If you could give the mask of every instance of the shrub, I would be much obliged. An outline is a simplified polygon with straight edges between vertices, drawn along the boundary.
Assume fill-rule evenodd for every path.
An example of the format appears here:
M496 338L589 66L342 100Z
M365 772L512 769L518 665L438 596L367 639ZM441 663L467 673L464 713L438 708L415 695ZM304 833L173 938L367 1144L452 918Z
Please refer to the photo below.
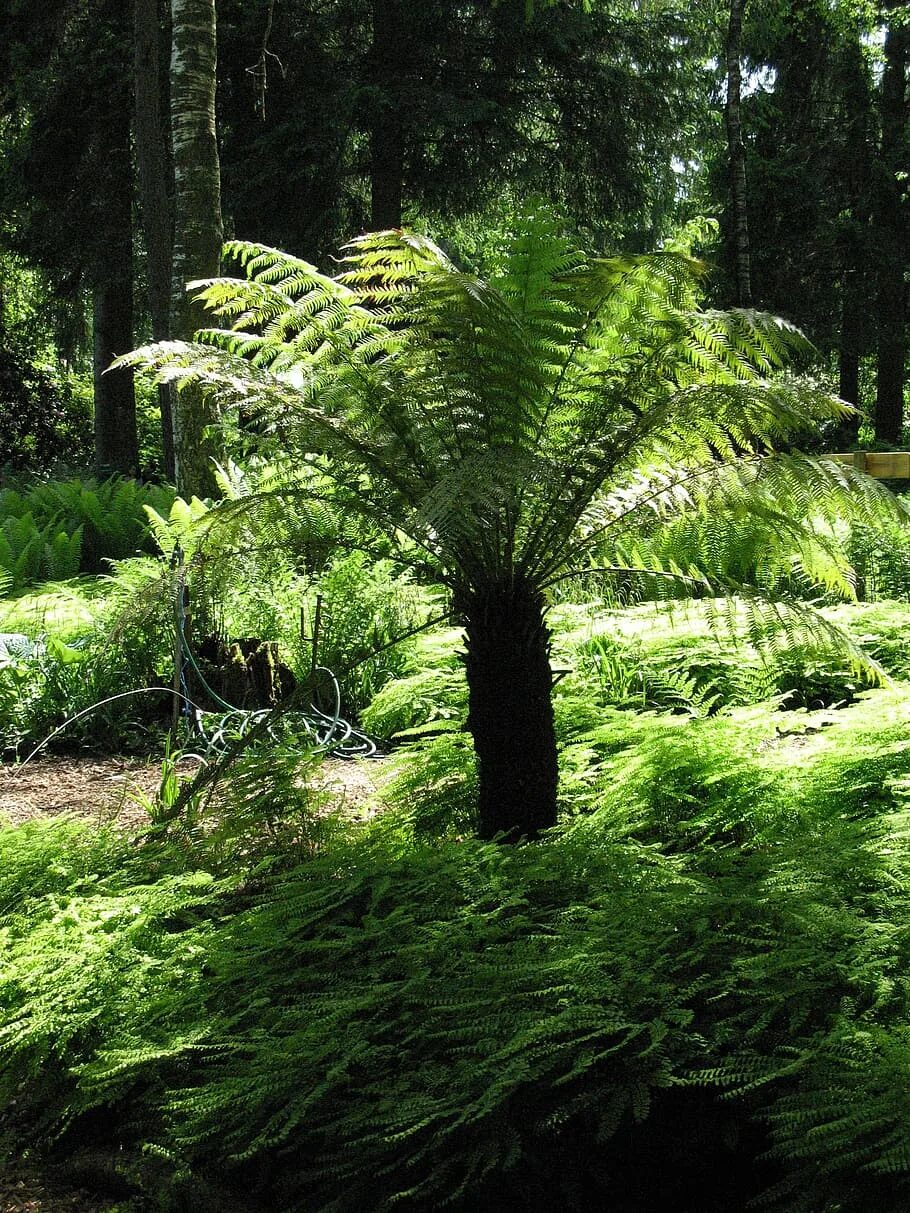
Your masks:
M79 572L82 542L82 527L70 533L52 521L43 526L38 525L30 511L17 516L10 513L0 521L0 570L9 575L9 589L16 591L40 580L72 578Z
M33 485L28 492L29 505L38 515L54 519L70 533L81 530L83 537L80 571L88 573L104 571L110 561L124 559L143 552L151 554L155 550L145 510L146 505L160 510L169 508L174 496L173 490L165 486L146 485L130 479L113 477L100 482L92 478L45 482Z
M47 473L62 465L79 465L90 461L92 440L90 406L88 400L80 395L20 340L6 339L0 349L0 467L16 473Z
M93 621L67 642L54 635L41 634L34 636L27 652L0 664L0 747L17 752L44 739L59 726L96 704L98 708L70 725L60 737L62 746L87 745L131 749L142 747L149 732L169 717L171 700L166 694L144 694L102 703L120 693L162 684L170 685L173 656L173 631L170 586L164 569L150 559L123 562L109 582L105 603Z
M396 572L390 561L371 562L362 552L356 552L333 559L312 587L308 600L310 621L315 621L315 594L322 596L318 654L318 663L338 673L345 711L354 714L365 707L385 682L403 673L410 665L413 643L392 643L419 624L426 612L422 596L409 578Z
M420 638L412 648L410 662L415 668L385 682L362 713L361 721L365 729L372 734L385 739L402 740L415 736L417 732L429 734L464 723L467 713L467 686L463 668L458 657L459 633L451 630Z
M891 598L905 600L910 599L910 539L905 528L897 525L864 526L857 523L850 528L846 546L849 560L856 573L858 594L861 599L872 601Z
M115 477L101 483L91 478L32 482L0 491L0 568L10 573L14 591L43 580L62 580L84 572L100 572L112 561L155 550L145 510L146 504L168 509L174 492L166 487L148 486L129 480Z

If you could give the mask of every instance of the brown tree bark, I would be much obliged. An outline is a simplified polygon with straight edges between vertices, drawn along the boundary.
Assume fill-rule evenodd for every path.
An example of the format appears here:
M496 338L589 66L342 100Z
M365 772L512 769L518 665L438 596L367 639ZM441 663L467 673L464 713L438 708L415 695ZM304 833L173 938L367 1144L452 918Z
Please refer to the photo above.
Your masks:
M878 321L878 354L875 415L876 440L896 444L901 440L903 420L903 396L906 353L907 307L905 277L908 257L907 208L905 173L909 167L906 146L908 109L907 75L910 27L889 23L884 46L885 63L881 87L881 160L876 197L875 219L878 271L877 317Z
M164 14L162 0L135 0L134 27L135 143L140 211L145 247L148 302L154 340L159 341L169 338L172 246L171 202L168 191L169 171L165 128L162 117L162 96L164 89L160 59L160 40ZM170 388L160 386L159 395L165 475L173 481L175 475L172 405Z
M372 72L375 91L370 134L371 170L371 230L381 230L400 227L402 218L404 165L404 128L400 90L405 76L407 36L401 0L373 0L373 19Z
M846 270L843 277L839 352L839 397L858 408L861 404L860 389L860 363L863 298L856 281L856 273L851 267Z
M171 66L171 128L174 175L174 232L171 307L171 336L190 341L197 330L209 323L205 312L186 292L188 281L217 276L220 266L222 227L220 195L220 171L215 124L216 30L215 0L171 0L172 45ZM212 463L218 452L210 427L216 420L213 404L197 390L187 389L174 396L174 442L177 488L183 496L214 496L217 490Z
M730 0L729 17L725 49L727 90L725 116L728 151L733 227L737 304L742 307L752 306L751 255L749 231L745 149L742 136L741 109L742 74L741 65L742 29L745 0Z
M109 119L99 134L104 141L105 257L93 268L93 349L95 466L100 475L115 473L132 476L139 472L133 372L127 369L107 370L115 358L130 351L134 347L133 307L132 167L130 149L130 117L128 104L118 105L114 98L109 111Z
M868 236L872 177L871 152L874 140L873 102L870 82L861 44L861 30L857 28L845 51L844 60L842 111L846 124L843 165L849 210L841 239L841 315L838 351L839 359L839 396L858 408L862 406L860 379L861 359L868 346L869 331L868 318ZM859 417L843 423L838 429L839 445L855 443L858 435Z
M138 474L138 460L135 397L132 371L127 369L108 371L112 361L133 348L133 306L131 277L118 276L94 286L92 294L93 314L93 339L95 468L99 475L120 474L133 477Z

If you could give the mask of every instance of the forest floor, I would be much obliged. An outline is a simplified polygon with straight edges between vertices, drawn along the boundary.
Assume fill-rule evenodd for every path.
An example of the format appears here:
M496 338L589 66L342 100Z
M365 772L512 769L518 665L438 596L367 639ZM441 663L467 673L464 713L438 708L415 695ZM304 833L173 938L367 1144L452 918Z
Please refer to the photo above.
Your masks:
M107 1213L115 1207L109 1200L100 1201L82 1190L60 1185L45 1176L40 1176L27 1167L16 1168L4 1175L0 1175L0 1213Z
M34 818L48 818L67 813L116 823L127 830L141 829L149 824L149 816L140 798L153 799L161 781L161 765L146 759L130 757L47 756L35 759L26 765L0 764L0 822L16 825ZM329 758L321 766L315 785L326 795L330 808L340 807L358 819L368 819L376 810L370 802L376 791L380 764L375 760L356 761ZM196 764L188 762L180 766L179 773L186 778L196 771Z
M126 830L141 830L149 824L149 815L137 797L152 799L161 782L160 763L136 757L41 756L24 766L0 763L0 824L19 825L31 819L73 814L104 822L113 821ZM0 1174L0 1213L110 1213L123 1205L103 1200L22 1163ZM374 797L381 764L374 761L353 761L327 758L320 769L318 786L327 796L329 807L341 807L357 819L366 820L375 813ZM188 776L196 767L188 762L181 771Z

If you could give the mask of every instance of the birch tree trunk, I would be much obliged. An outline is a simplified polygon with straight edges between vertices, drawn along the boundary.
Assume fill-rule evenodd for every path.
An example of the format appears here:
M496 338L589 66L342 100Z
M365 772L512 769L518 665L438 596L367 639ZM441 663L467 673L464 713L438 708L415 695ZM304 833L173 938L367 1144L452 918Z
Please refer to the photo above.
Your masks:
M174 233L171 308L171 337L189 340L208 320L200 306L192 302L185 289L187 281L218 275L223 234L220 200L220 172L215 125L216 31L215 0L171 0L172 42L171 71L171 127L174 174ZM213 435L206 430L215 420L213 405L197 391L185 390L174 397L174 445L177 488L182 495L213 496L217 490L211 463L217 453Z
M163 84L159 48L162 0L135 0L134 23L135 140L140 210L146 253L147 290L153 337L156 341L165 340L170 336L170 312L172 244L171 204L168 191L168 161L162 114ZM173 481L175 475L171 390L162 384L159 391L165 475Z
M741 58L742 28L745 0L730 0L729 19L725 51L727 92L725 114L730 177L737 297L739 307L750 307L752 302L751 261L745 155L741 122Z

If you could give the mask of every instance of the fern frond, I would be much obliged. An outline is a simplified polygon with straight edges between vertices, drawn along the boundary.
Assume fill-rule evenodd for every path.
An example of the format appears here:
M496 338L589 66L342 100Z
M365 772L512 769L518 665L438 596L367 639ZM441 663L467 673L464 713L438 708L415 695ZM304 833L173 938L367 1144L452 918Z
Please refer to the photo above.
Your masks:
M735 563L730 585L746 572L745 549L751 550L758 581L769 591L794 576L849 596L852 576L839 546L836 520L897 517L884 491L834 463L772 452L851 410L810 383L781 373L788 362L811 354L809 343L791 324L759 312L702 310L697 303L704 265L680 251L596 259L577 252L545 209L532 207L503 253L498 273L490 282L461 270L428 238L396 230L364 235L347 245L341 271L335 278L265 245L234 242L227 248L248 276L197 283L200 298L224 326L202 330L194 344L156 344L123 360L161 381L198 384L228 418L241 414L265 458L276 462L289 450L299 466L322 468L341 511L370 518L397 541L402 533L441 582L469 593L515 577L544 587L575 567L629 563L721 587L725 558ZM758 534L774 538L764 552Z

